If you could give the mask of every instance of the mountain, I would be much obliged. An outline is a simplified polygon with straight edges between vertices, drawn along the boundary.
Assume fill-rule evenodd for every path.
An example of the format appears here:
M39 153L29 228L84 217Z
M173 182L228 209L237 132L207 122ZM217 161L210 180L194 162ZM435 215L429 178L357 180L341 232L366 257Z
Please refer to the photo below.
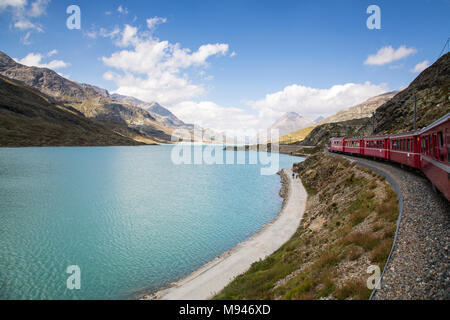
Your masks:
M322 124L318 126L302 141L301 145L327 145L330 137L337 136L362 136L406 132L413 130L414 126L414 97L416 97L417 105L417 129L423 128L437 120L450 112L450 52L441 57L431 66L425 70L405 89L398 93L391 99L376 109L374 121L374 128L372 128L372 119L368 118L356 119L340 122Z
M146 110L160 123L168 127L188 127L193 126L186 124L178 118L167 109L163 107L156 102L152 102L150 103L137 99L133 97L116 94L110 96L115 100L128 103L128 104L136 106Z
M323 116L319 116L318 118L314 120L315 125L316 124L320 122L325 119Z
M360 119L370 117L372 117L372 113L376 111L376 109L394 97L399 91L393 91L377 96L373 97L362 103L341 111L333 115L318 122L319 125L330 123L334 123L339 122L356 119Z
M0 147L58 146L94 146L117 145L135 145L142 144L130 138L123 136L100 123L89 119L75 109L58 104L55 99L20 82L0 75Z
M279 129L279 136L281 137L290 133L294 131L312 126L314 122L306 119L294 112L289 112L284 115L272 125L270 129Z
M375 133L379 134L388 133L397 133L399 132L413 130L414 126L414 96L416 96L417 106L417 129L422 128L427 126L450 112L450 52L441 57L432 65L423 71L407 88L396 95L395 97L378 108L375 114Z
M32 88L52 98L59 104L68 108L72 108L80 112L86 117L99 122L122 135L143 143L168 142L171 140L171 135L173 128L166 126L164 122L160 122L148 111L126 102L117 101L111 97L107 90L86 84L82 84L66 79L50 69L24 66L18 63L2 52L0 52L0 75L19 81Z

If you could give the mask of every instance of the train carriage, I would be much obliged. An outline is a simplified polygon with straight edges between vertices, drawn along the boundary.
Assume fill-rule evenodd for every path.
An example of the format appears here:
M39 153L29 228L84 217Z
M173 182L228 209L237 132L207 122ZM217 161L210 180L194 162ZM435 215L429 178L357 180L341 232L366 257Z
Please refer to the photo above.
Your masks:
M422 130L401 134L362 138L334 138L330 139L329 151L334 152L345 153L353 155L359 155L388 160L421 170L436 188L443 193L446 198L450 201L450 112L447 115Z
M363 155L368 156L385 159L389 159L390 155L390 151L389 147L390 143L390 136L378 136L374 137L368 137L363 139L364 146L363 151Z
M435 187L441 191L450 202L450 113L444 117L420 131L420 161L421 169Z
M344 152L344 143L346 138L334 138L330 139L330 145L329 150L332 152Z
M352 154L356 154L360 155L363 154L363 139L361 138L347 138L344 142L344 152Z
M390 154L390 160L413 168L420 169L420 147L419 143L420 141L419 132L411 132L395 135L390 135L390 146L389 150Z

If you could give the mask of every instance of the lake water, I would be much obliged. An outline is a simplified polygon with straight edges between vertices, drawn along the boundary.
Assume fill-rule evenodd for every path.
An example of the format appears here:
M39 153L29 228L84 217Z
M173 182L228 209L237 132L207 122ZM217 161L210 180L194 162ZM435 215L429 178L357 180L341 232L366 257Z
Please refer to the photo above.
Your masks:
M261 176L259 165L174 165L171 160L172 146L146 146L144 147L0 149L0 299L133 299L143 293L159 288L187 275L199 267L248 238L276 217L283 201L279 196L280 180L279 175ZM67 290L67 266L78 265L81 271L81 290ZM285 168L302 159L280 154L280 168Z

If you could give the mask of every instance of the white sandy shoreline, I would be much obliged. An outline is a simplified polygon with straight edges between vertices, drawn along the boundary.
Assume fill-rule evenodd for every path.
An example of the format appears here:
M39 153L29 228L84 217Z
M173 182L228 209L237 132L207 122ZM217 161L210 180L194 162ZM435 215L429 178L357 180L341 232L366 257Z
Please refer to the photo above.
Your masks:
M292 179L292 169L283 169L282 173L287 184L288 190L283 206L277 218L250 238L195 271L188 276L172 284L169 288L163 289L150 296L145 296L141 299L148 300L160 299L163 300L206 300L211 298L218 293L236 277L248 270L252 263L263 259L274 252L290 239L296 231L302 219L306 206L307 194L300 179Z

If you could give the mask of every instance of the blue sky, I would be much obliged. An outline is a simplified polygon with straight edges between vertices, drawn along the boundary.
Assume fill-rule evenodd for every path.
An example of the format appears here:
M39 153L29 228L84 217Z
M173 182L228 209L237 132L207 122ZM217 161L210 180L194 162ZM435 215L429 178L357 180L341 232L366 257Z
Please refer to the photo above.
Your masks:
M229 1L124 1L0 0L0 50L25 64L50 67L72 80L93 84L114 91L150 101L156 100L170 109L183 120L222 130L247 127L252 128L267 127L286 111L295 111L312 120L319 115L328 115L385 91L398 89L407 86L425 66L435 61L450 33L448 14L450 10L450 0L386 1ZM68 30L66 8L73 3L81 8L81 30ZM369 30L366 25L368 5L377 4L381 10L381 30Z

